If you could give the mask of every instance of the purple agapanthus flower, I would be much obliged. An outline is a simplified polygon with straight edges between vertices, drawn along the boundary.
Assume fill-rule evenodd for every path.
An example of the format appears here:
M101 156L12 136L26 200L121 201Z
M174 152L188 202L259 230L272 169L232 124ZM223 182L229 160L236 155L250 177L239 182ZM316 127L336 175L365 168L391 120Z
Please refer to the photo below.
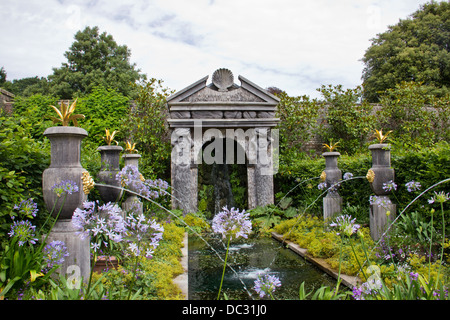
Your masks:
M353 178L353 174L349 172L346 172L343 176L344 181L345 180L348 180Z
M416 191L421 189L421 185L420 183L413 180L411 181L406 183L405 185L407 189L408 192L411 192Z
M279 278L273 275L258 275L258 276L257 280L255 280L253 289L259 294L260 298L262 298L267 295L268 296L272 296L272 294L276 289L276 288L281 286L281 282L280 282Z
M158 198L160 196L167 194L166 190L169 186L167 182L161 179L152 180L150 179L145 180L142 175L139 171L137 167L133 165L126 165L122 170L118 172L116 176L116 180L120 182L123 187L137 193L138 194L143 197L154 199Z
M448 192L446 195L446 193L442 191L438 193L438 192L435 191L434 194L434 196L430 199L428 201L429 204L432 204L436 202L441 203L443 203L449 200L450 200L450 197Z
M54 193L55 192L58 197L66 193L69 194L75 193L79 191L79 189L77 185L74 181L69 180L65 180L61 182L54 185L51 189Z
M234 237L236 239L240 237L247 238L252 229L252 225L249 217L249 213L246 213L244 209L241 213L238 209L233 208L229 209L225 206L223 207L221 212L217 213L213 219L212 224L212 228L215 233L221 234L223 238Z
M29 218L37 217L36 216L36 215L38 211L37 205L33 200L32 198L29 199L21 201L19 205L14 205L14 209L19 211L19 213Z
M11 225L11 229L9 233L8 234L11 238L16 237L18 238L18 242L19 246L23 246L27 242L34 245L38 240L35 236L35 226L31 224L31 222L27 220L24 220L20 221L16 221Z
M379 207L385 207L385 209L388 205L392 204L391 200L387 197L383 196L376 196L372 195L369 197L369 201L370 205L375 205Z
M108 203L100 206L97 201L87 201L83 203L83 209L77 208L74 212L72 219L72 223L75 228L79 230L79 233L83 239L89 236L96 237L102 236L107 239L117 242L121 241L124 233L126 232L126 227L125 222L122 216L122 212L119 206L114 203Z
M127 228L126 235L126 241L128 241L128 248L130 253L135 256L139 256L143 253L143 249L145 248L145 257L150 258L152 257L154 252L163 236L164 228L153 219L147 217L142 213L136 213L132 211L127 214L126 221ZM143 244L145 239L145 246Z
M385 183L383 183L383 187L382 187L384 191L389 192L395 190L393 191L397 190L397 184L392 180L389 181Z
M357 218L353 218L349 215L344 215L337 217L331 224L330 222L330 227L335 227L338 231L338 235L342 234L349 237L358 231L360 227L360 225L355 223L356 219Z
M65 260L65 258L69 256L69 254L64 242L62 241L55 240L46 245L43 250L43 260L44 266L42 271L47 272L53 268L53 267L62 265Z

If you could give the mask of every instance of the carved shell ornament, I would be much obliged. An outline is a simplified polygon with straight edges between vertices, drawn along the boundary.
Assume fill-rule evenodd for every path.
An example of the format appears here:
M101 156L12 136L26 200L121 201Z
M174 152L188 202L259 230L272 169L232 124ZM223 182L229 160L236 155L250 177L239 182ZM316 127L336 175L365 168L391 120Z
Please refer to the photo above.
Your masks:
M234 82L234 78L232 73L229 69L222 68L215 71L212 76L212 83L220 90L218 91L224 92L228 91L228 88L232 86Z

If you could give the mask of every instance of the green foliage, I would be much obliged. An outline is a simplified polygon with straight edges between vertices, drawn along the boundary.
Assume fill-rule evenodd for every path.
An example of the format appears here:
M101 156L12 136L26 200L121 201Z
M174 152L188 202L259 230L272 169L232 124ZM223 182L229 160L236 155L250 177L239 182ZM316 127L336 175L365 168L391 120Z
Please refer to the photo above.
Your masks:
M450 53L449 49L450 29L448 22L450 15L450 4L444 1L426 3L409 17L399 21L395 26L390 26L386 32L378 34L372 41L371 46L367 49L363 59L365 66L363 73L364 89L364 97L371 102L376 102L379 98L379 93L394 87L402 81L413 81L422 82L427 86L429 91L439 95L448 94L450 79Z
M78 31L75 35L75 40L69 49L64 55L67 59L60 68L53 68L53 74L48 77L50 81L50 89L52 93L59 96L64 99L72 99L75 94L91 92L94 87L100 85L116 89L125 96L129 96L133 93L130 85L146 77L140 74L135 68L135 64L131 64L129 60L131 53L127 46L117 44L111 35L104 32L100 34L98 27L87 27L82 31Z
M442 98L438 98L427 93L426 87L415 82L403 82L388 90L381 96L380 102L383 106L378 113L381 127L387 130L392 130L393 139L409 148L419 145L422 146L430 146L435 142L449 137L449 128L450 124L449 115L449 96Z
M276 95L281 99L277 107L277 115L280 119L280 123L277 127L280 131L280 139L279 143L280 149L280 155L289 162L289 160L298 157L298 151L311 139L318 128L317 120L321 106L321 104L315 99L311 99L307 96L290 97L284 91Z
M16 96L14 102L14 116L21 117L28 119L33 125L28 128L27 129L32 138L43 141L44 130L54 125L48 116L54 113L53 109L49 106L53 105L57 106L58 102L58 98L54 96L38 94L36 94L29 97L20 96Z
M399 233L402 238L406 238L410 241L414 243L418 243L424 246L428 244L432 241L431 236L433 234L436 236L437 233L434 227L430 221L426 221L425 218L416 211L406 214L400 216L399 220L395 223L395 231Z
M372 106L364 101L359 103L363 92L362 87L359 86L354 89L343 90L341 85L336 86L326 85L317 90L322 94L326 108L326 125L320 133L324 141L335 141L339 142L339 151L346 152L352 154L361 149L365 144L371 132L373 132L376 126L376 118L372 111Z
M16 96L29 97L36 94L40 94L44 95L49 93L49 83L45 77L40 77L36 76L34 77L28 77L20 79L15 79L11 81L7 81L1 86L6 90L16 95Z
M269 205L261 207L261 206L255 208L248 211L253 224L261 233L267 232L274 226L278 224L282 220L287 218L291 218L298 213L296 209L292 207L286 210L282 209L275 205Z
M100 85L93 88L90 93L78 99L77 106L77 113L83 114L86 118L82 121L80 121L80 126L90 133L87 139L99 145L105 145L103 138L105 135L105 129L112 131L119 129L120 121L125 117L126 117L129 110L129 99L115 89L105 87ZM121 129L117 134L116 139L121 139Z
M21 201L32 197L39 207L44 208L42 194L42 171L49 166L49 142L40 142L30 137L30 132L32 128L32 122L24 118L16 118L0 116L0 241L4 240L6 233L11 222L10 215L13 207Z
M169 129L166 121L168 116L168 112L166 106L166 98L173 92L162 86L163 81L154 79L150 79L149 81L134 87L137 93L136 104L131 106L127 118L126 116L120 124L120 129L125 139L136 143L136 147L142 156L140 161L143 175L150 178L156 176L165 179L169 177L171 148Z

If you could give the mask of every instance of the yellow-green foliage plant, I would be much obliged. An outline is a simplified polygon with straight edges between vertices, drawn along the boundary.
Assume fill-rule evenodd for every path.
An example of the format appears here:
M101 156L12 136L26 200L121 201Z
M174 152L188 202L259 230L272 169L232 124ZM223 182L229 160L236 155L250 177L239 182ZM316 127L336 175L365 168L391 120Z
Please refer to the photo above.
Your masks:
M189 228L186 228L186 229L188 233L192 233L192 230L198 233L204 232L206 231L210 231L210 226L203 216L202 218L201 214L199 214L189 213L183 217L183 220Z
M342 239L336 233L325 229L323 220L315 216L306 215L301 217L285 220L273 228L275 232L283 235L285 239L293 242L306 249L311 256L325 259L333 269L339 269L339 253ZM344 243L341 262L341 272L350 275L360 275L362 266L367 265L366 253L370 254L369 259L373 259L373 254L368 253L366 250L374 244L370 237L370 230L367 228L361 228L359 234L363 237L366 254L362 243L359 238L350 239L353 241L353 249L350 243Z

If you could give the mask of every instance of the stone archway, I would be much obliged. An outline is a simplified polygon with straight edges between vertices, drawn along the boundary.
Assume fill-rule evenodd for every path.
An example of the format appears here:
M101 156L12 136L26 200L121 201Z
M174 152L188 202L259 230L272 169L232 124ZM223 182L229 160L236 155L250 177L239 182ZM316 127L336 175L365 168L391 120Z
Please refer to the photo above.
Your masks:
M171 165L172 207L182 209L185 213L197 211L197 193L198 165L204 161L210 163L226 160L228 164L232 161L244 161L247 167L248 195L248 209L273 203L273 174L277 172L276 154L278 147L278 131L274 128L280 119L275 118L275 112L279 99L240 75L241 86L235 85L231 71L224 69L218 69L213 73L211 85L206 86L207 76L169 97L167 101L170 115L168 122L172 132L171 136L172 148ZM206 141L213 139L226 139L239 143L246 154L234 154L234 148L224 148L218 143L211 143L205 153L199 152Z

